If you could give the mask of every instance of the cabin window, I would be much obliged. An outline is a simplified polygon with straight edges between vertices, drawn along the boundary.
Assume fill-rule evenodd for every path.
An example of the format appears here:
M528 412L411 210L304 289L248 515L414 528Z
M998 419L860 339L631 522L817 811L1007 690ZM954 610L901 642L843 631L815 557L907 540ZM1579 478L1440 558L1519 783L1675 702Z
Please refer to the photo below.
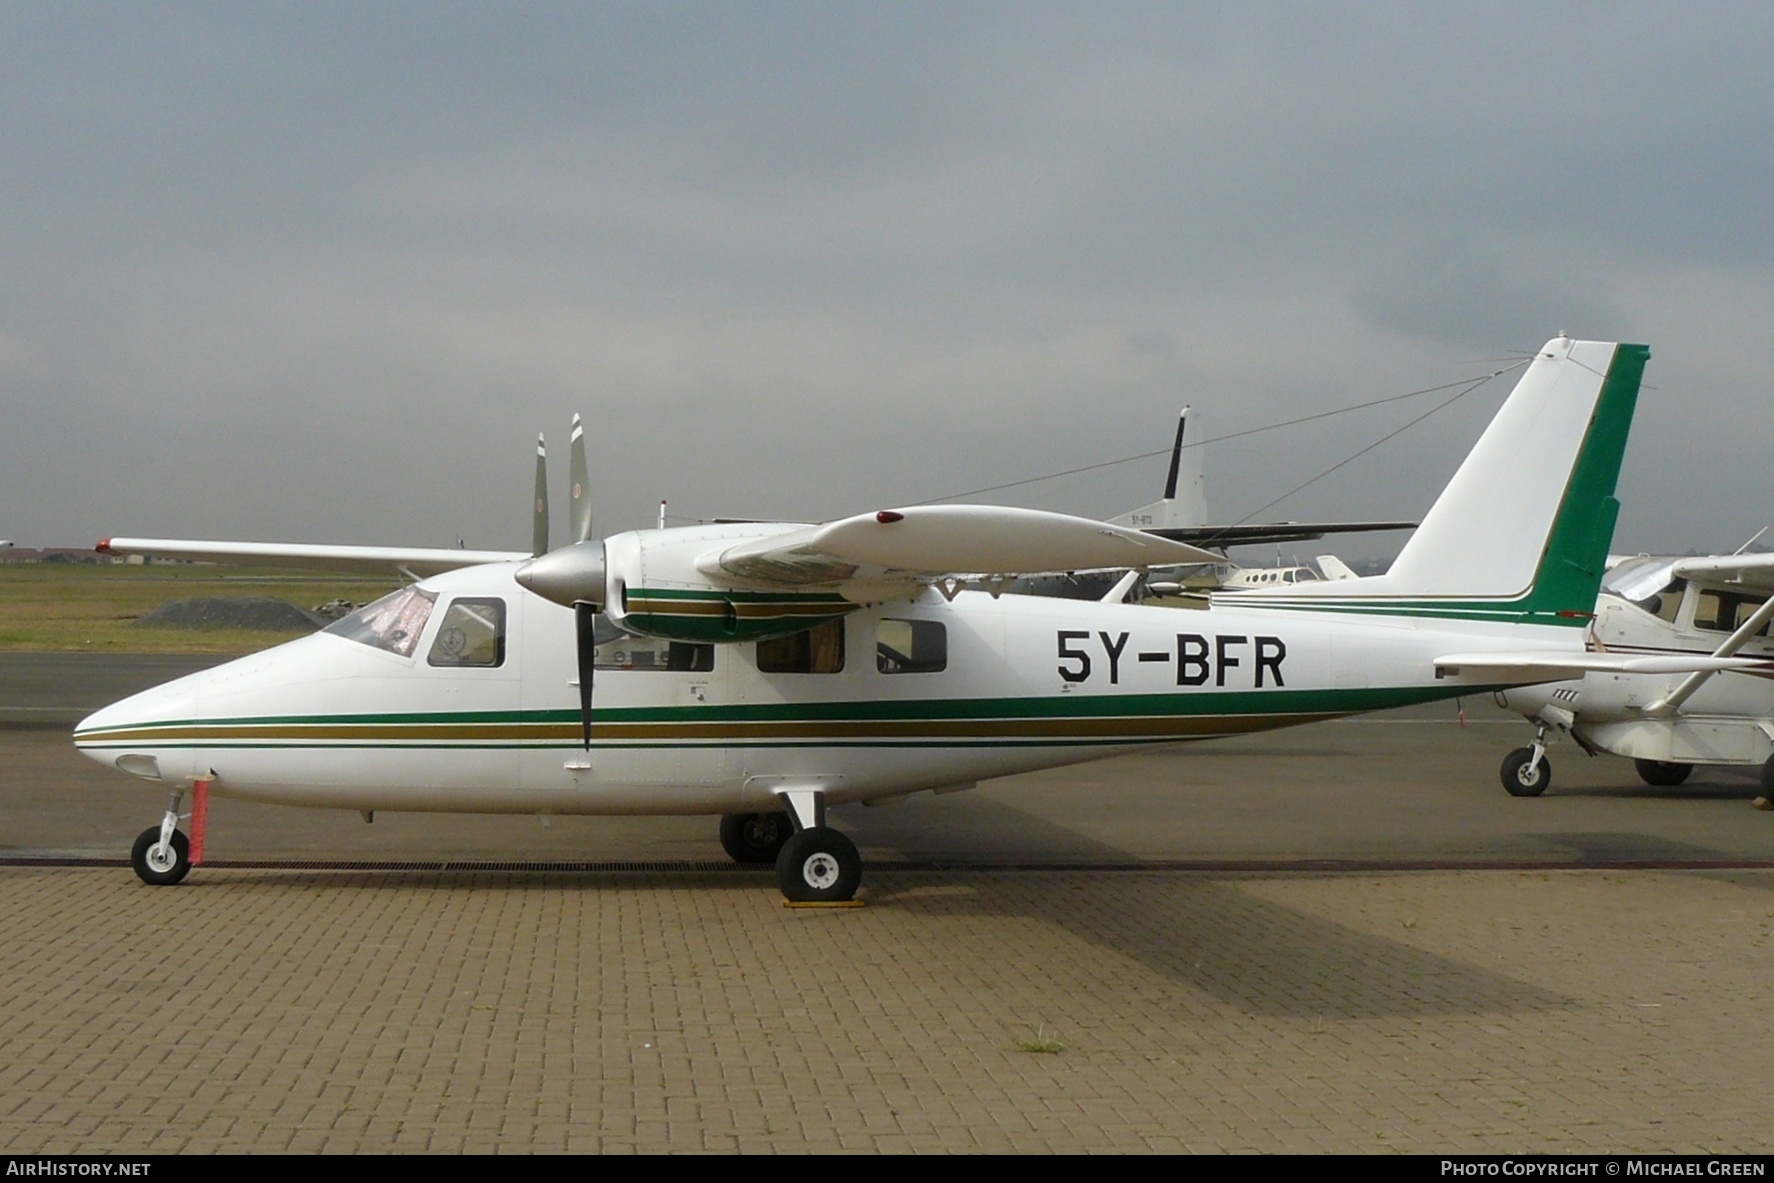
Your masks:
M1721 632L1733 632L1744 624L1765 602L1767 597L1718 590L1704 589L1697 596L1694 622L1695 628ZM1756 635L1767 636L1769 626L1765 624Z
M410 586L378 600L326 627L325 632L406 657L411 657L436 601L435 594L422 591L416 586Z
M879 621L876 628L876 646L877 668L883 674L923 673L940 672L947 668L946 625L934 621L894 619L888 618Z
M493 668L503 664L505 643L505 602L498 598L457 598L449 604L426 659L431 666L458 668Z
M624 635L596 647L593 667L600 670L661 671L669 672L710 672L714 669L715 648L714 644L700 644Z
M801 673L828 674L841 672L844 665L844 620L834 618L809 630L758 642L756 648L758 670L765 673Z

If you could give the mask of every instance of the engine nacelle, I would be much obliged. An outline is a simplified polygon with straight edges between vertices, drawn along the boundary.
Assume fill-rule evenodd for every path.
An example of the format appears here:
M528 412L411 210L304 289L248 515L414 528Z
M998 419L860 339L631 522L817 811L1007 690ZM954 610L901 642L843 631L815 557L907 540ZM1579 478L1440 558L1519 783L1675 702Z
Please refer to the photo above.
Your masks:
M834 591L747 590L712 578L698 566L719 570L711 559L732 546L800 528L792 524L752 524L746 523L635 531L560 548L528 561L514 575L519 583L534 593L563 606L595 604L612 623L628 633L686 642L725 642L768 639L798 633L855 610L859 605Z

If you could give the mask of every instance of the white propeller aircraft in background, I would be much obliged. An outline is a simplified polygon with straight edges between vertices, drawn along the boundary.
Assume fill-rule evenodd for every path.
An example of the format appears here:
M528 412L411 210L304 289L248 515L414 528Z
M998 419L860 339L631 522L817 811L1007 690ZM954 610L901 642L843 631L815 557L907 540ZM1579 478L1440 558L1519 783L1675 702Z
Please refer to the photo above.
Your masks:
M1518 712L1538 727L1534 744L1508 753L1501 768L1502 785L1514 796L1539 796L1552 782L1547 744L1565 734L1591 755L1599 751L1634 758L1639 776L1652 786L1674 786L1686 780L1695 764L1760 766L1764 795L1774 799L1774 682L1766 669L1657 674L1590 673L1578 680L1498 691L1498 704ZM1604 581L1592 628L1592 645L1610 652L1646 655L1748 655L1774 662L1768 624L1774 617L1774 554L1740 554L1681 558L1631 557L1612 566Z
M572 545L530 555L112 539L112 551L402 571L416 582L312 636L139 693L83 720L73 738L87 756L171 788L166 815L135 842L135 871L151 884L181 881L202 843L178 830L183 794L193 791L193 832L209 795L329 808L544 814L720 814L723 845L739 861L771 862L790 901L848 901L863 874L856 847L827 821L826 807L971 786L982 779L1096 759L1134 747L1244 733L1598 671L1730 669L1768 663L1733 657L1676 657L1594 652L1584 643L1618 507L1613 495L1648 349L1559 338L1543 348L1387 574L1209 599L1206 611L965 591L969 578L996 589L1020 573L1152 568L1218 560L1220 556L1134 528L1028 510L966 505L889 509L818 525L735 523L633 531L595 540L586 498L574 497ZM576 426L571 477L585 489L583 436Z

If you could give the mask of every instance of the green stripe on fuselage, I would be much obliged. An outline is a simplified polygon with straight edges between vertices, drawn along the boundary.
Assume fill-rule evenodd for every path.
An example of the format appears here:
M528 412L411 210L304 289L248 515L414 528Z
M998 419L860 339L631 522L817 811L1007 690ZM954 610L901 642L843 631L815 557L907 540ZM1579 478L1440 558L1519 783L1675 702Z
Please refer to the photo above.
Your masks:
M1225 721L1229 731L1260 730L1270 716L1276 726L1487 692L1487 686L1423 687L1006 699L631 708L601 708L594 713L594 729L646 728L664 740L674 730L697 731L700 743L717 745L730 739L750 747L880 739L883 746L936 745L969 741L970 726L1010 743L1114 743L1118 734L1134 741L1145 734L1186 738L1171 724L1178 720ZM76 733L77 744L226 744L229 732L256 747L269 741L325 742L322 732L373 731L393 745L403 733L417 740L436 739L439 729L455 731L468 741L498 732L497 741L479 746L509 746L524 739L572 741L577 735L578 713L572 710L321 715L172 720ZM1188 728L1194 736L1213 728Z

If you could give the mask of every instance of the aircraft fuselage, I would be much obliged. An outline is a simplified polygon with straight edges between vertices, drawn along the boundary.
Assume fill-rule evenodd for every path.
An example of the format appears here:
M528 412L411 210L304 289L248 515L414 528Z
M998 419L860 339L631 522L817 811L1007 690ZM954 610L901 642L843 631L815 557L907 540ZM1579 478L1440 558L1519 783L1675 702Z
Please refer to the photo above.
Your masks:
M833 803L877 799L1100 758L1135 747L1239 734L1475 692L1433 677L1437 654L1482 645L1483 623L1444 632L1431 621L1361 618L1221 603L1197 610L962 592L951 601L936 592L859 609L841 619L842 642L801 673L761 669L758 643L712 645L703 669L631 662L620 639L601 648L591 751L582 749L572 613L520 588L502 563L438 575L418 586L437 598L423 631L405 655L325 632L158 687L100 711L80 724L75 741L88 756L166 785L213 773L213 793L258 801L351 809L584 813L725 813L772 808L784 786L818 788ZM504 632L496 665L435 665L454 603L502 604ZM1497 625L1493 644L1521 648L1525 634L1568 648L1571 630Z

